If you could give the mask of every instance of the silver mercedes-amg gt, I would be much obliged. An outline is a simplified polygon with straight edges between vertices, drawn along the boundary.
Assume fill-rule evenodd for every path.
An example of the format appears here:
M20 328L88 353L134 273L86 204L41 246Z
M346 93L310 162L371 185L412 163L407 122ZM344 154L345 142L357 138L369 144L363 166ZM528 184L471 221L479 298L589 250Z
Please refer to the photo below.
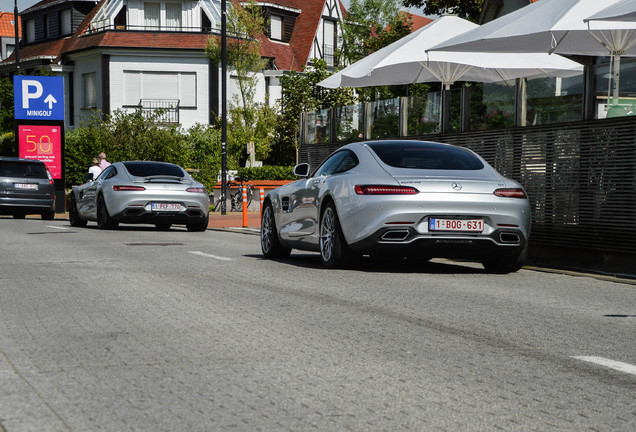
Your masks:
M292 248L320 252L322 262L327 268L349 266L360 256L387 254L392 256L425 259L436 257L453 257L480 260L487 271L505 273L518 270L525 260L531 224L530 205L525 191L520 184L501 175L477 154L467 149L443 143L398 140L361 142L346 145L332 154L310 175L309 164L298 164L293 170L301 179L273 190L266 195L261 222L261 245L264 256L270 258L288 257Z
M205 231L208 225L209 215L209 196L204 185L193 180L185 170L177 165L161 162L141 161L116 162L106 168L97 178L72 189L70 197L69 219L72 226L77 227L86 226L88 221L96 221L99 229L114 229L121 223L140 223L153 224L161 230L169 229L174 224L185 224L188 231Z

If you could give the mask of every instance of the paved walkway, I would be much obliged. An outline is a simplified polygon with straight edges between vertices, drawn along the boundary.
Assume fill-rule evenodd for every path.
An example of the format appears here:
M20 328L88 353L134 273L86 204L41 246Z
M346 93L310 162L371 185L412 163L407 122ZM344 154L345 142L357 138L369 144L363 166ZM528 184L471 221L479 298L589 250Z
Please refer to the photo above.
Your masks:
M215 228L219 229L224 228L250 228L256 230L260 230L260 211L248 211L248 217L247 226L244 227L243 222L243 217L242 212L226 212L226 215L223 215L219 212L210 212L209 216L209 228ZM68 220L68 213L56 213L55 218ZM28 218L40 219L40 215L27 215ZM4 216L9 218L12 216Z
M209 228L244 228L242 212L226 212L226 215L223 215L219 212L210 212ZM247 228L260 229L260 212L249 211L248 213Z

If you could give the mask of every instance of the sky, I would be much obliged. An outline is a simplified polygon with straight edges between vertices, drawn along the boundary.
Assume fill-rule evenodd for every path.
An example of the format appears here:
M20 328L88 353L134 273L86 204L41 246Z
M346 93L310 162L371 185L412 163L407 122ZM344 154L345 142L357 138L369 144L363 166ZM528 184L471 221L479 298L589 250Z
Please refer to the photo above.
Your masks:
M5 12L14 12L15 0L0 0L0 11ZM37 3L42 0L18 0L18 11L21 12L26 9Z
M14 10L15 0L0 0L0 11L7 12L13 12ZM21 12L25 10L41 0L18 0L18 11ZM419 15L423 15L422 10L414 8L408 8L409 12L414 13ZM349 4L349 0L342 0L342 1L346 8Z

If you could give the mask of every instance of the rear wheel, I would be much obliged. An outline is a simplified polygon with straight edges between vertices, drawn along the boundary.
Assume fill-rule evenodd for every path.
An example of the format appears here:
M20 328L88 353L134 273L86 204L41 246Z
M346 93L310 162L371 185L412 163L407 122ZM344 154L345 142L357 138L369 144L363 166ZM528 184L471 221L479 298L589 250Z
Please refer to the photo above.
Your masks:
M279 241L274 215L273 208L269 200L264 207L261 223L260 237L261 241L261 247L263 254L266 258L285 258L289 256L292 249L284 247Z
M25 219L26 215L26 213L20 212L16 212L18 213L14 213L13 216L14 219Z
M97 222L98 228L103 229L109 230L117 228L118 223L114 221L109 214L104 200L103 195L100 195L98 199L97 210Z
M352 250L346 242L336 212L334 202L328 202L322 212L320 223L320 245L321 259L324 265L328 268L340 268L347 267L353 264L360 255Z
M160 230L162 231L166 231L170 229L172 225L171 223L155 223L155 227Z
M69 212L69 221L71 226L76 227L84 227L87 225L87 221L82 219L79 215L79 212L77 208L77 204L73 194L72 193L71 198Z
M518 271L524 264L527 252L527 246L518 254L508 256L490 257L482 259L482 264L487 272L498 274L506 274Z
M186 227L188 231L193 232L200 232L204 231L208 228L209 218L209 213L206 217L195 222L191 222L186 224Z

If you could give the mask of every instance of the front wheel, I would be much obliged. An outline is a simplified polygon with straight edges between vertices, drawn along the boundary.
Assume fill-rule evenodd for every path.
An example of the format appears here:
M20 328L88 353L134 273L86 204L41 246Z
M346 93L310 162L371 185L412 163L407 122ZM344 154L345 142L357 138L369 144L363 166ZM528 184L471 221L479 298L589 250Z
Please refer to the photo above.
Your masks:
M77 204L75 199L73 195L71 195L71 198L69 212L69 222L72 227L84 227L87 225L87 221L82 219L79 215L79 212L77 208Z
M97 224L99 229L104 229L109 230L117 228L118 223L113 220L109 214L103 196L104 195L100 195L98 199L97 210Z
M347 267L353 264L359 255L348 246L344 237L333 202L329 202L322 211L320 222L320 247L321 259L324 266L328 268L342 268Z
M261 247L263 254L266 258L285 258L289 256L292 250L283 246L280 242L278 235L272 204L268 201L265 206L262 214L260 235L261 243Z

